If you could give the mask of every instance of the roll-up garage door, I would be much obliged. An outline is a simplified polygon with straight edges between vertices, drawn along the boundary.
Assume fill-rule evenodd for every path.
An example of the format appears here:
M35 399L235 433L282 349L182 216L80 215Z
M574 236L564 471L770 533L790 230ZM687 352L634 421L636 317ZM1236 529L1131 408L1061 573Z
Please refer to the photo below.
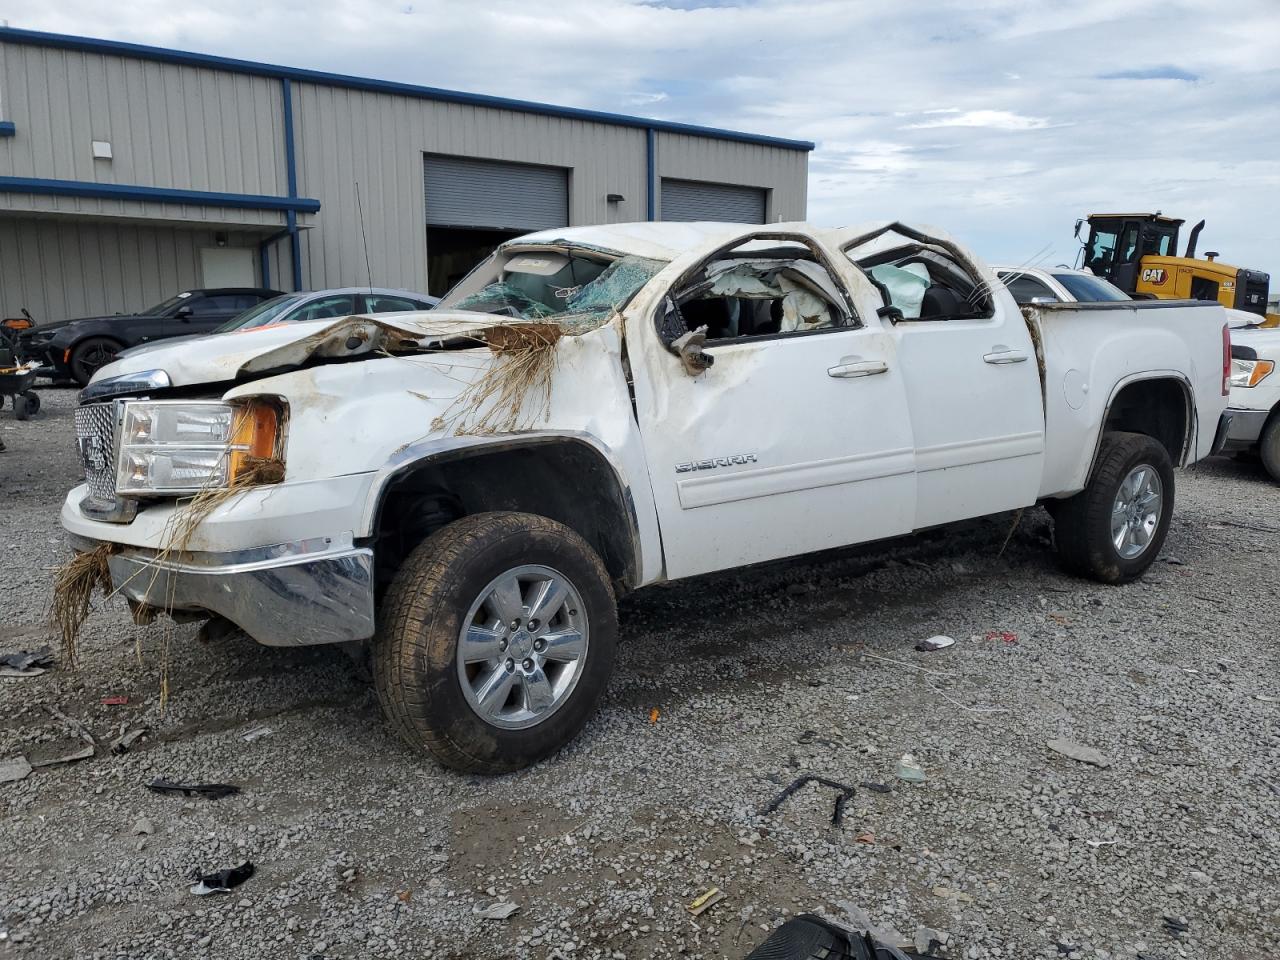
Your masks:
M433 155L427 155L425 163L425 202L427 223L434 226L503 229L525 231L568 226L568 192L567 171L562 168Z
M709 221L751 223L765 223L766 199L764 189L744 186L663 178L661 186L661 219L667 221Z

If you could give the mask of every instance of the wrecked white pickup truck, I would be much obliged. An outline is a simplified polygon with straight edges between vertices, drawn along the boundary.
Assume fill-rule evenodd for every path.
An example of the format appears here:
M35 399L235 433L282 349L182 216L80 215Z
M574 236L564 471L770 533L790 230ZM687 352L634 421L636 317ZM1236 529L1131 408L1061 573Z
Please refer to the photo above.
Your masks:
M137 617L207 618L273 646L371 640L376 688L388 718L407 741L453 767L488 772L512 770L550 754L580 731L604 691L614 662L617 596L653 583L898 535L962 519L1046 503L1056 519L1056 549L1067 569L1114 584L1138 576L1158 554L1174 504L1173 468L1208 456L1216 441L1230 373L1221 307L1164 300L1020 308L986 268L946 236L891 223L862 229L645 223L549 231L506 242L431 312L296 323L175 345L106 366L84 392L75 420L87 482L69 493L61 517L78 551L98 553Z

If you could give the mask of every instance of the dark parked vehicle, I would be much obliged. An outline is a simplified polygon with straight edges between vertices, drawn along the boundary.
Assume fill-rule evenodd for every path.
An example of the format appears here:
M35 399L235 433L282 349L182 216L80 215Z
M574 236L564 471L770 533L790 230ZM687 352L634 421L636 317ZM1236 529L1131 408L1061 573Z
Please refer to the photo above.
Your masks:
M141 313L75 319L42 324L22 332L18 339L18 354L22 360L40 360L39 374L56 379L72 378L82 385L87 384L97 369L113 360L122 350L148 342L186 335L207 333L265 300L279 296L279 291L259 288L217 288L184 291Z

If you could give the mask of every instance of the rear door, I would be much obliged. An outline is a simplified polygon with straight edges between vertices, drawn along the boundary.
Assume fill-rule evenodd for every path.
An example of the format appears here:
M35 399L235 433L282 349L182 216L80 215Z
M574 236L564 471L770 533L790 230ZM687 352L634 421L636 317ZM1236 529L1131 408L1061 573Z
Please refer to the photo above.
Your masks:
M633 362L645 365L635 380L637 414L659 516L668 577L675 578L901 534L910 530L915 500L913 449L903 370L893 337L882 330L877 317L860 317L828 267L811 257L793 270L746 267L755 257L722 250L693 268L669 292L687 329L708 326L705 352L714 362L702 372L689 372L659 329L672 317L666 305L626 328Z
M953 245L941 246L904 233L857 239L843 247L854 263L865 262L866 250L877 250L872 259L930 271L921 310L892 325L899 366L904 370L915 456L917 499L914 526L918 528L1029 506L1036 501L1043 469L1045 429L1038 363L1026 322L1006 289L981 278L992 276L987 268L966 260Z

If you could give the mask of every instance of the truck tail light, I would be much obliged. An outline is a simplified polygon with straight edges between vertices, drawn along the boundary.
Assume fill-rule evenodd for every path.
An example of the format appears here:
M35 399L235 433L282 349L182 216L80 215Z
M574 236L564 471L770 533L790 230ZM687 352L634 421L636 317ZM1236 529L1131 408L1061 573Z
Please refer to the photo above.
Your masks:
M1222 328L1222 370L1221 393L1225 397L1230 395L1232 365L1230 331L1228 325L1224 324Z

